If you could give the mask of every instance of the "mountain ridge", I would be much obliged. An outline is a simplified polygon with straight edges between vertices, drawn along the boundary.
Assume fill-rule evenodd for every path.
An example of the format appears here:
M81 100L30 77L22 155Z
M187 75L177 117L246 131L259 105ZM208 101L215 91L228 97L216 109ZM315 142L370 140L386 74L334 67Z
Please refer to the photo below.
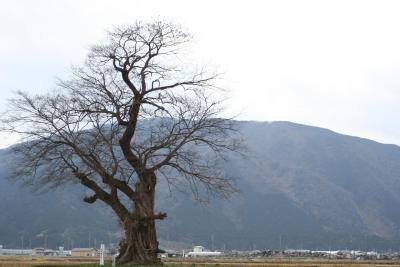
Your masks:
M229 160L224 166L224 172L238 178L237 185L242 192L229 200L213 199L209 206L203 207L191 201L190 197L176 192L172 195L159 190L162 194L157 197L157 208L170 214L166 220L157 223L160 239L191 245L202 244L210 248L234 248L241 249L289 247L322 249L337 248L363 248L394 249L399 247L400 219L400 147L394 144L384 144L364 138L337 133L328 129L283 121L271 122L237 121L237 125L242 133L250 154L246 159L235 155L229 155ZM0 244L18 246L27 220L33 222L34 226L25 231L26 238L38 245L44 242L42 232L48 230L48 243L70 245L72 239L86 245L94 244L94 238L116 243L121 234L118 225L104 206L98 204L92 207L80 202L84 192L77 188L67 188L41 196L40 201L25 190L0 179L0 225L4 225L11 220L18 222L6 231L0 227ZM3 166L0 166L0 178L5 176L4 164L7 160L7 150L2 150L0 156ZM79 218L79 226L67 219L59 210L71 217ZM38 220L41 215L47 217L54 225ZM47 210L43 215L37 207L41 205ZM22 195L28 199L23 201L17 197Z

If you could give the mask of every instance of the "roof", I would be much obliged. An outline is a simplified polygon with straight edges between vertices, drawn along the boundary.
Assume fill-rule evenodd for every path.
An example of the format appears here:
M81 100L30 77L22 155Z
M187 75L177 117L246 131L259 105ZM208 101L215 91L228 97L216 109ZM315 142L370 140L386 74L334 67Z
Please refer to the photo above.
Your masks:
M73 248L72 250L73 252L86 251L92 251L97 249L94 248Z

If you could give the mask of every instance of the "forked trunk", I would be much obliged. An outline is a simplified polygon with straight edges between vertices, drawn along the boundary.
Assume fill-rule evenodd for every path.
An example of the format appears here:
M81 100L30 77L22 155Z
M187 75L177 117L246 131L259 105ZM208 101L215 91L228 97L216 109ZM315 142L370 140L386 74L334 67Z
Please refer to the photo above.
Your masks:
M158 247L158 243L156 234L154 208L154 203L156 179L154 173L148 173L142 177L136 186L136 190L138 197L134 204L134 212L123 224L126 236L122 243L121 241L118 259L118 264L159 264L162 262L157 258Z

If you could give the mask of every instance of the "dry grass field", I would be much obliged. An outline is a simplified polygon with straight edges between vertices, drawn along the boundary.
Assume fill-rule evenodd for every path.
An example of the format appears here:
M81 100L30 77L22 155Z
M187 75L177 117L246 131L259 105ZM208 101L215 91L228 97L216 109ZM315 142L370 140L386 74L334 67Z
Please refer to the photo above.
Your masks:
M320 267L369 267L376 266L383 267L400 267L400 261L365 261L343 260L314 259L271 259L259 258L251 259L225 258L219 259L168 259L164 261L166 265L197 266L240 267Z
M362 261L340 260L312 259L237 259L221 258L219 259L168 259L164 260L164 266L169 266L174 267L183 266L228 267L310 267L370 267L374 266L383 267L400 267L400 261ZM85 258L63 257L8 257L2 256L0 259L0 267L26 267L47 266L51 267L60 266L94 267L97 266L97 259Z
M44 265L74 265L81 264L94 263L98 261L96 259L86 258L62 257L36 257L14 256L0 256L0 267L28 267Z

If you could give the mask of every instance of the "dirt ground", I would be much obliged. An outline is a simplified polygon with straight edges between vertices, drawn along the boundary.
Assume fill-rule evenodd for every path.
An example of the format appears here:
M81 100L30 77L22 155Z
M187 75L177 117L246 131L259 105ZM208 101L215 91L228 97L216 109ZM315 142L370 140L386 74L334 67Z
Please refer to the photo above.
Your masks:
M181 265L204 266L236 267L307 267L356 267L370 267L374 266L385 267L400 267L400 261L378 261L380 260L372 261L339 260L319 259L306 259L308 258L301 259L297 258L293 259L284 259L246 258L242 259L238 258L228 258L206 259L171 259L164 259L164 263L168 265Z
M190 266L204 266L209 267L213 266L226 267L307 267L370 267L374 266L383 267L400 267L400 261L363 261L341 260L311 259L267 259L263 258L247 259L234 258L204 259L191 259L171 258L169 259L163 259L165 265ZM75 265L91 263L96 263L99 261L95 258L56 257L16 257L0 256L0 267L29 267L41 265Z
M0 267L28 267L40 265L60 264L65 265L70 265L84 263L93 263L99 261L95 258L85 258L63 257L39 257L17 256L0 256Z

